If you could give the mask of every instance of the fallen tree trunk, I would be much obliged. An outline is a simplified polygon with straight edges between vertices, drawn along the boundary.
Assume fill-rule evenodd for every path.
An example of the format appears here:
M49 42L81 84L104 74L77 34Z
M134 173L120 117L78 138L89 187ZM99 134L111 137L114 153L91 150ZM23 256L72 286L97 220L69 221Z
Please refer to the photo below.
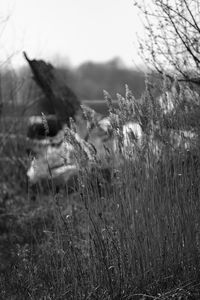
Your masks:
M24 56L27 61L28 62L34 76L34 79L45 95L50 102L50 105L52 105L59 120L62 124L66 122L69 126L69 118L72 117L73 119L80 109L80 104L81 104L79 100L72 90L68 87L56 70L51 64L47 63L42 60L30 60L24 51Z

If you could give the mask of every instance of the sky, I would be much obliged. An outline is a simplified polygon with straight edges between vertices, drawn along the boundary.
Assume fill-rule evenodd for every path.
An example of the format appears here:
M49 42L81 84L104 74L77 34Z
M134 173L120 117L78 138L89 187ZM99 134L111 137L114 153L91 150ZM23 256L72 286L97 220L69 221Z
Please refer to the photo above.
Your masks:
M142 24L141 24L132 0L0 0L0 63L7 62L15 66L20 66L26 64L21 51L26 51L30 58L45 59L56 65L65 64L76 66L86 61L104 62L116 57L121 57L126 66L131 67L141 63L138 55L137 40L137 35L142 34Z

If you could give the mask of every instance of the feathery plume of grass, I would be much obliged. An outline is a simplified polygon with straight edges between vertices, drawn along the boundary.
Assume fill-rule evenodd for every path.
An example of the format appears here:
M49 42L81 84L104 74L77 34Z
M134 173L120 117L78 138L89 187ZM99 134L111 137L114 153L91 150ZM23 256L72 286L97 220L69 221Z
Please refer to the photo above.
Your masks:
M42 111L41 115L42 113L42 122L44 126L45 130L45 135L48 136L49 132L49 128L47 120L45 115Z

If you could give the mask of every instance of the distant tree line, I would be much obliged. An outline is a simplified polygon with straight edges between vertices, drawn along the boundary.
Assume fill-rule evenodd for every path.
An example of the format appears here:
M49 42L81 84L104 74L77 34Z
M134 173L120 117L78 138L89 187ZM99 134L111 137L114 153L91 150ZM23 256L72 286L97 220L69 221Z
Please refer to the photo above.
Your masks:
M82 64L76 69L72 70L61 68L58 70L64 74L62 75L66 78L66 82L71 86L81 99L93 100L96 99L103 99L103 90L107 90L111 94L113 98L116 98L116 93L124 94L125 84L128 84L130 88L134 93L135 97L139 98L145 87L144 73L140 71L129 69L120 64L118 59L114 59L107 63L99 63L87 62Z
M109 62L103 63L86 62L75 68L65 66L57 68L57 72L60 73L62 78L66 83L77 95L82 100L103 100L103 90L109 91L113 99L116 99L116 92L124 95L125 89L125 84L127 84L136 98L140 97L145 88L145 76L144 72L125 67L117 57ZM14 70L8 70L1 73L2 91L2 95L4 106L9 106L10 107L17 104L19 110L19 104L24 107L29 109L35 111L35 107L39 106L44 112L52 113L48 100L44 96L41 91L32 78L31 72L28 66L20 69L15 72Z

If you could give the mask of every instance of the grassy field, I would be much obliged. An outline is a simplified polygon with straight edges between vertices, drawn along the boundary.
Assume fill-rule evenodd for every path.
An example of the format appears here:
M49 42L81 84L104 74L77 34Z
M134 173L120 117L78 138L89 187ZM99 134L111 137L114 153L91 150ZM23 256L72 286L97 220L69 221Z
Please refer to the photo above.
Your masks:
M151 148L147 145L143 152L138 152L139 159L133 162L127 160L117 169L111 166L111 177L106 181L98 166L92 173L84 168L78 178L79 191L70 196L65 189L56 194L52 181L32 189L27 184L25 173L29 162L25 154L26 142L23 138L12 139L10 133L21 132L20 125L11 120L9 124L4 124L2 119L1 130L9 133L6 138L1 138L0 215L0 299L144 299L200 299L200 279L200 208L199 204L200 154L197 147L189 151L177 150L167 146L163 147L159 160L155 159ZM150 95L145 93L146 107L141 108L147 131L151 129L152 120L164 126L165 122L153 106ZM125 118L131 113L130 107L121 104L120 118Z

